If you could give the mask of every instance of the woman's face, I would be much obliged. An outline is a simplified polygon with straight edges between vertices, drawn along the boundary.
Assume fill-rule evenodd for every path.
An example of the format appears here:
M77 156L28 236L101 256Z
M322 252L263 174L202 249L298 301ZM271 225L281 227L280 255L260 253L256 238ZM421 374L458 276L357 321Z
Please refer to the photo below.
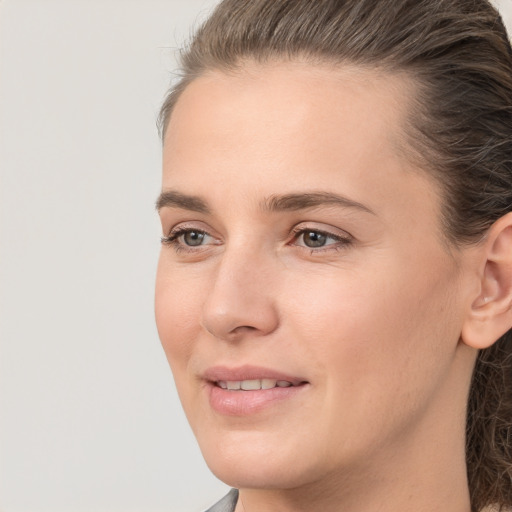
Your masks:
M442 236L439 200L435 184L405 157L405 118L411 85L403 78L350 68L337 69L284 63L246 66L245 70L228 75L213 71L190 84L177 103L165 137L162 194L159 203L164 239L158 269L156 293L156 322L184 408L207 463L217 476L233 486L283 488L294 487L341 476L382 461L400 461L404 452L418 456L426 433L440 446L456 414L456 425L463 423L463 403L470 371L459 338L466 308L465 253L449 249Z

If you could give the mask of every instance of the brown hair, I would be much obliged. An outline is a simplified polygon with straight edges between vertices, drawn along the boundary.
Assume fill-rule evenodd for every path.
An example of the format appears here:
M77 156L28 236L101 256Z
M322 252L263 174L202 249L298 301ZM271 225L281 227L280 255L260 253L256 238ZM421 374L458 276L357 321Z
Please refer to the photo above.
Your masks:
M447 238L454 244L476 243L497 219L512 210L512 51L503 22L495 8L485 0L223 0L200 28L182 55L182 77L169 93L161 109L159 124L163 136L177 99L190 82L208 70L237 70L248 59L257 61L305 59L313 62L349 63L394 72L405 72L416 81L418 92L410 119L409 146L441 184L444 196L443 221ZM467 464L472 510L476 512L489 504L501 509L512 506L512 330L491 347L479 353L470 390L467 415Z

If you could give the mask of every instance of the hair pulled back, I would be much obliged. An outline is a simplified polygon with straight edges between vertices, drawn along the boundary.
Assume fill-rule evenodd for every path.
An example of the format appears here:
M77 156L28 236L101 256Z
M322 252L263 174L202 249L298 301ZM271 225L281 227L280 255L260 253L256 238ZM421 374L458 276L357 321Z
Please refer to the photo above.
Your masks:
M244 61L301 60L339 64L348 63L391 72L405 72L415 81L417 92L409 119L409 146L441 185L444 201L443 220L446 238L454 245L477 243L496 220L512 210L512 51L503 22L495 8L485 0L223 0L199 29L181 56L182 77L168 94L160 112L159 125L163 136L175 104L182 92L193 79L210 70L232 71L243 67ZM468 403L466 454L472 510L476 512L488 505L494 505L499 510L512 506L512 330L490 348L480 351L474 372Z

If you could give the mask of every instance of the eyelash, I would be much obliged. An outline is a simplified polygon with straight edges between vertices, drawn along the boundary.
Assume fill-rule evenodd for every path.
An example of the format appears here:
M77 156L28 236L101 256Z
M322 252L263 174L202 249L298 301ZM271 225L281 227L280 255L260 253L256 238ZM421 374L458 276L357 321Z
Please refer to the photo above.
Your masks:
M173 247L173 248L177 253L185 251L186 252L194 252L198 250L198 249L180 242L180 237L184 236L185 234L193 232L199 234L207 236L211 236L206 231L198 229L190 228L178 228L174 230L169 235L165 237L161 237L161 243L164 245ZM199 245L198 248L200 248L203 246Z
M326 238L334 240L336 243L329 244L315 248L310 247L303 245L291 244L302 249L310 251L311 254L319 253L329 251L339 251L345 249L353 243L353 239L347 234L344 236L335 234L324 230L305 227L297 227L292 230L293 239L294 241L298 240L300 236L309 233L315 233L326 237Z
M349 235L343 236L337 235L323 230L304 227L297 227L292 230L293 240L295 241L302 235L308 233L315 233L337 242L314 248L303 245L290 244L304 250L308 250L312 254L328 251L339 251L345 249L353 243L353 239ZM199 229L189 228L180 228L173 230L167 237L161 237L161 244L171 246L177 253L182 252L196 252L204 249L204 245L193 246L189 246L180 241L180 237L192 232L202 235L211 237L208 232Z

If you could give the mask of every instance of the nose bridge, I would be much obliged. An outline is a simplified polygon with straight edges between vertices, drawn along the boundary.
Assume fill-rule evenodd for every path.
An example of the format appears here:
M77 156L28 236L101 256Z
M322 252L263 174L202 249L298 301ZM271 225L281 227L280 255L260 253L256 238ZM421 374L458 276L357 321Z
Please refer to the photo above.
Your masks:
M238 247L234 246L225 250L217 265L203 308L203 314L202 323L203 327L217 338L231 340L237 339L246 332L256 336L267 334L277 328L278 320L273 282L272 262L262 253L248 247Z

